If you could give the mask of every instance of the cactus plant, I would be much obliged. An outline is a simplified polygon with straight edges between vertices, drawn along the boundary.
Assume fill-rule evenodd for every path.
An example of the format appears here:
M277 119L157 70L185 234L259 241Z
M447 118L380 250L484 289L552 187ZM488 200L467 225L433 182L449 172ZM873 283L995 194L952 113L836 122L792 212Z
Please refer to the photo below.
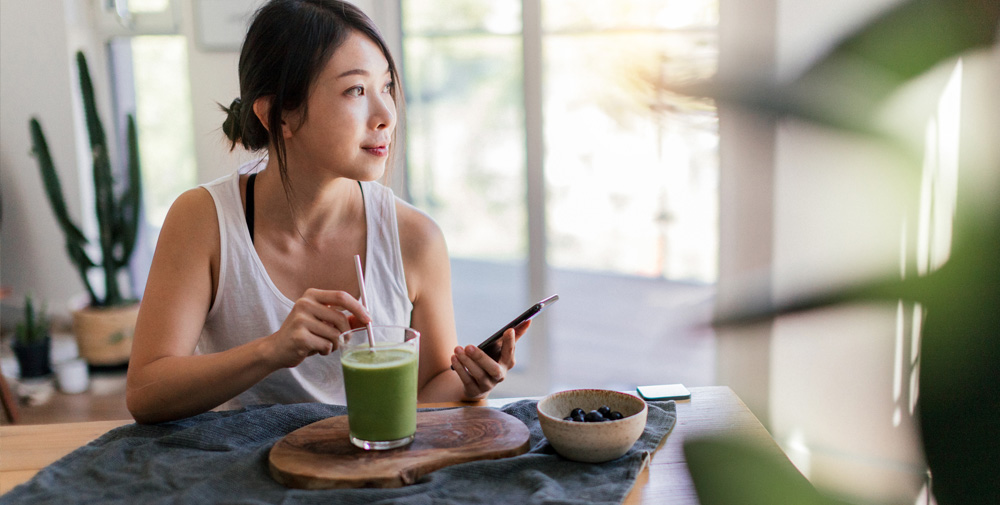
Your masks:
M24 320L16 325L15 332L16 340L17 344L28 345L39 342L48 337L48 321L44 304L40 312L36 312L30 295L25 297Z
M51 374L50 358L51 340L49 334L49 323L44 304L37 314L30 295L25 297L24 319L15 326L15 337L12 348L17 358L20 368L20 378L25 379L46 376Z
M82 52L76 52L76 58L92 157L99 248L101 254L99 262L92 259L86 248L88 240L79 227L69 217L58 176L38 117L31 117L29 124L34 154L38 161L47 196L66 241L66 249L88 292L91 306L101 307L122 305L130 302L123 295L118 283L118 271L127 266L135 246L141 201L141 187L137 137L134 119L130 113L127 120L127 142L128 148L127 175L122 192L116 190L104 129L98 115L93 88L85 56ZM98 267L103 270L105 287L103 295L99 296L91 284L87 272Z

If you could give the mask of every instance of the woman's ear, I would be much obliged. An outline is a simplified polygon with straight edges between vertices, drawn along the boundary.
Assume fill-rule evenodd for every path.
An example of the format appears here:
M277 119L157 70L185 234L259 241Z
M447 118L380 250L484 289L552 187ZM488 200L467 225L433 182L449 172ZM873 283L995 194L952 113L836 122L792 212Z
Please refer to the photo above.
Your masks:
M266 130L270 131L269 121L271 106L273 102L273 96L268 95L257 98L253 105L253 111ZM283 138L289 138L292 134L292 129L285 120L286 114L282 114L282 119L281 123Z
M270 132L269 121L269 117L270 109L273 98L272 96L263 96L256 99L253 104L253 112L265 129Z

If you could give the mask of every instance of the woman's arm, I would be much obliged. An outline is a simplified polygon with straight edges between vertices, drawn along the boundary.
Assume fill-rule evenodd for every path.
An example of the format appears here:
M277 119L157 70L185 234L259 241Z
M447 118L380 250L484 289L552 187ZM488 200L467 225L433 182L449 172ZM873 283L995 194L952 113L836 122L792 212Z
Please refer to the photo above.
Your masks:
M299 299L279 330L222 352L200 355L194 353L218 284L220 238L214 202L206 189L198 188L182 194L172 206L161 230L137 321L127 380L127 405L135 420L144 423L162 422L206 412L241 393L277 369L295 366L312 353L327 354L334 349L337 334L350 328L349 320L338 309L342 307L362 316L362 324L367 316L360 304L345 292L309 290Z
M159 235L136 326L127 379L127 406L137 422L157 422L189 416L212 409L237 394L269 372L271 367L258 357L262 352L256 342L227 353L199 356L193 354L213 299L218 277L220 238L213 200L207 190L199 188L184 192L172 205ZM241 378L231 381L223 380L234 375Z
M514 342L526 331L528 323L507 332L502 340L502 350L499 362L493 360L474 345L459 347L457 342L451 286L450 263L445 239L439 227L430 217L404 202L397 200L397 218L407 285L413 306L411 327L421 332L419 374L418 381L419 389L418 398L420 402L436 402L483 399L505 376L507 371L514 366Z

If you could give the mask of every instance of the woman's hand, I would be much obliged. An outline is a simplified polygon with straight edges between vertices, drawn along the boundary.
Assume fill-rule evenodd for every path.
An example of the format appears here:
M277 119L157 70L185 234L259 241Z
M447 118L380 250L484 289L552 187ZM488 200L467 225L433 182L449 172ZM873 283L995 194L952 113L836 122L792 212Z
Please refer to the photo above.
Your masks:
M526 321L515 328L507 330L500 339L501 351L499 361L495 361L479 348L473 345L469 345L465 347L457 346L451 358L452 366L464 385L464 400L478 400L483 398L494 388L505 379L506 374L515 364L514 354L516 342L526 331L530 325L530 321Z
M291 311L278 331L266 337L268 358L276 360L280 367L296 367L307 357L316 354L327 355L337 349L339 345L338 338L341 333L364 325L372 319L359 301L346 292L315 289L308 289L295 303Z

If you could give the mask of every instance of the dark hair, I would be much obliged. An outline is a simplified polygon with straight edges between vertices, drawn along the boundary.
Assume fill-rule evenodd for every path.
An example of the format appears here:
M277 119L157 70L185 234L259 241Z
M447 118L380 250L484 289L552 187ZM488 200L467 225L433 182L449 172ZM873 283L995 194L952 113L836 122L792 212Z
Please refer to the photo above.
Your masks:
M346 40L351 31L360 32L378 45L388 63L393 86L391 92L399 118L402 100L397 69L386 43L373 21L354 5L340 0L271 0L255 12L242 47L238 69L239 73L240 95L228 108L219 105L228 115L223 124L223 131L232 143L231 151L238 143L253 152L273 146L284 188L289 192L284 138L280 127L283 112L301 109L302 117L307 115L307 103L310 87L336 49ZM253 104L258 98L272 96L268 120L269 132L253 112ZM395 130L392 135L389 160L394 160Z

